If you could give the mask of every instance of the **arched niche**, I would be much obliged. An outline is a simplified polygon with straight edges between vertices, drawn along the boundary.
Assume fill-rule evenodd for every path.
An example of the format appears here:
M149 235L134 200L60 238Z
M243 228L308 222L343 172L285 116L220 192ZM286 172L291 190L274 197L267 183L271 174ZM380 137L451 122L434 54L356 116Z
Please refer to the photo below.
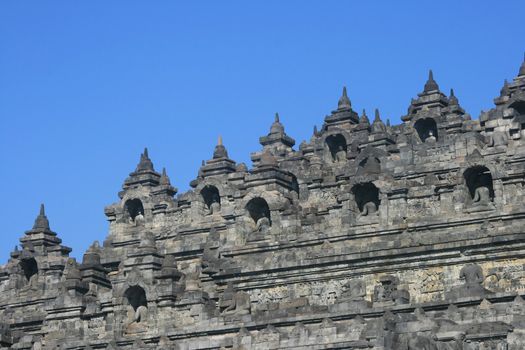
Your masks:
M345 137L341 134L334 134L326 137L325 142L332 160L334 162L342 162L346 161L347 153L347 143Z
M521 100L519 100L514 102L508 107L514 108L513 109L516 111L517 115L525 115L525 101Z
M147 306L147 302L146 293L145 291L142 287L138 286L131 286L125 291L124 296L126 299L128 303L133 309L135 311L141 306Z
M29 258L21 260L19 264L24 276L28 282L30 279L38 274L38 266L36 260L33 258Z
M212 185L207 185L203 187L200 193L204 202L206 208L210 214L212 214L219 211L221 202L220 198L220 194L218 188Z
M436 142L438 139L438 132L437 125L434 119L430 118L423 118L425 119L420 119L415 122L414 127L416 130L421 141L425 142L433 137Z
M246 205L246 209L249 216L254 222L258 229L262 229L264 225L267 227L271 226L271 222L270 211L268 204L265 199L259 197L255 197L249 201Z
M464 173L464 177L465 181L469 194L471 203L475 205L485 205L490 203L494 201L494 196L493 179L490 171L487 167L483 166L474 166L467 169Z
M136 198L132 199L130 199L126 201L124 206L126 215L133 221L139 216L145 217L144 216L144 208L141 200Z
M125 291L124 296L125 299L130 308L128 311L128 318L131 322L136 323L145 322L147 315L147 303L146 292L141 286L135 285L136 286L131 286Z
M373 183L369 182L367 183L357 184L353 186L352 191L354 195L356 204L362 216L368 216L377 213L380 203L379 194L379 190Z

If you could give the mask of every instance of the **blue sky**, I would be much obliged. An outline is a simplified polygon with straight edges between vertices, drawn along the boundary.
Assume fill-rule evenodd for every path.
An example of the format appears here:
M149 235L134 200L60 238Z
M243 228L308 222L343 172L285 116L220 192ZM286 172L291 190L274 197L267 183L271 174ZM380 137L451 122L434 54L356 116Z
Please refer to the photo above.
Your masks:
M181 190L187 190L203 159L209 159L220 133L232 159L249 164L249 153L260 149L258 137L267 134L275 112L279 113L289 135L299 143L311 136L313 125L321 125L325 115L335 108L342 86L346 85L355 110L380 108L382 117L398 124L412 97L422 90L429 67L444 93L453 87L463 107L477 119L480 110L491 108L505 78L512 79L517 74L525 50L524 1L302 1L205 1L181 3L173 1L0 1L0 143L2 154L0 177L0 219L2 223L0 260L3 264L25 230L31 228L40 203L44 201L52 227L79 258L93 240L103 241L108 229L102 208L116 201L124 178L135 168L141 151L146 145L157 170L165 166L173 184Z

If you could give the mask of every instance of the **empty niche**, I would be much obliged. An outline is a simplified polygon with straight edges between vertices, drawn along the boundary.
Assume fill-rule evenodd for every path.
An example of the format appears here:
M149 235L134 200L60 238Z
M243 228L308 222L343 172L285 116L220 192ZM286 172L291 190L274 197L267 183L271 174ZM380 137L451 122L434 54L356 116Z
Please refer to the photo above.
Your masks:
M268 204L263 198L257 197L252 199L247 203L246 208L249 216L253 221L255 223L256 227L255 231L261 232L267 229L271 226L270 210Z
M220 196L219 191L216 187L211 185L207 185L200 192L204 202L206 210L207 210L209 214L212 214L217 212L220 211Z
M125 206L125 210L130 220L135 221L135 220L139 215L143 217L144 215L144 210L142 202L138 199L134 198L136 199L131 199L126 201Z
M374 214L378 211L380 203L379 196L379 191L377 187L372 183L364 183L355 185L352 189L355 199L358 208L362 216L366 216Z
M421 141L424 142L430 139L437 141L438 135L437 125L434 119L430 118L418 119L414 125L414 127L416 130Z
M29 280L34 276L38 274L38 266L36 261L33 257L28 259L24 259L19 263L22 270L23 274L27 281L31 281Z
M342 162L346 161L347 153L347 145L346 140L344 136L340 134L329 135L325 140L325 142L328 148L331 158L333 162Z
M493 181L492 176L488 168L481 166L476 166L468 169L464 172L464 177L469 194L469 197L472 204L477 205L481 205L488 204L494 200L494 196Z

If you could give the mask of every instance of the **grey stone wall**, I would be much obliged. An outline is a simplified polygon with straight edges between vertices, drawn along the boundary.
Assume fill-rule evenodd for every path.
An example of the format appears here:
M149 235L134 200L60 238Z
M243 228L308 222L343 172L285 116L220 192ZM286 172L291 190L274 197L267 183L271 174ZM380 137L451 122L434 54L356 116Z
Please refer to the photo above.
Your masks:
M277 115L268 135L259 138L263 149L252 154L253 169L231 160L220 139L211 159L203 164L189 191L178 196L165 171L158 173L145 149L136 168L125 181L118 201L104 209L111 226L104 244L94 243L79 262L69 256L70 251L51 229L43 205L32 229L25 233L7 263L0 267L0 348L18 349L351 349L440 350L525 349L525 205L525 61L515 79L503 87L494 107L474 121L461 107L455 94L443 95L431 72L422 92L412 101L399 126L383 122L377 110L373 119L354 112L345 88L335 111L326 117L321 128L296 148Z

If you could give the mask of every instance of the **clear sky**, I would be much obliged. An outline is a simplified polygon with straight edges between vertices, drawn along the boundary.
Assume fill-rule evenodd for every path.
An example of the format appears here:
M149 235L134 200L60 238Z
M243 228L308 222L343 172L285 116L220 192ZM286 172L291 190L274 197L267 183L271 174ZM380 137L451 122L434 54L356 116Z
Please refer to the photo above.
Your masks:
M452 86L462 106L476 119L480 111L491 108L504 80L516 77L525 49L524 1L204 1L180 3L175 1L0 1L0 143L2 154L0 177L1 265L26 230L31 228L41 202L45 202L51 226L79 258L94 239L104 241L108 227L102 208L118 200L117 194L127 174L135 169L141 150L146 146L157 170L165 166L174 186L187 191L203 159L209 159L220 133L232 159L249 164L249 153L260 149L258 137L267 134L275 112L279 112L288 134L300 142L311 137L313 125L321 125L325 115L335 108L344 84L355 110L380 108L382 117L398 124L410 101L422 89L430 67L442 91L447 93Z

